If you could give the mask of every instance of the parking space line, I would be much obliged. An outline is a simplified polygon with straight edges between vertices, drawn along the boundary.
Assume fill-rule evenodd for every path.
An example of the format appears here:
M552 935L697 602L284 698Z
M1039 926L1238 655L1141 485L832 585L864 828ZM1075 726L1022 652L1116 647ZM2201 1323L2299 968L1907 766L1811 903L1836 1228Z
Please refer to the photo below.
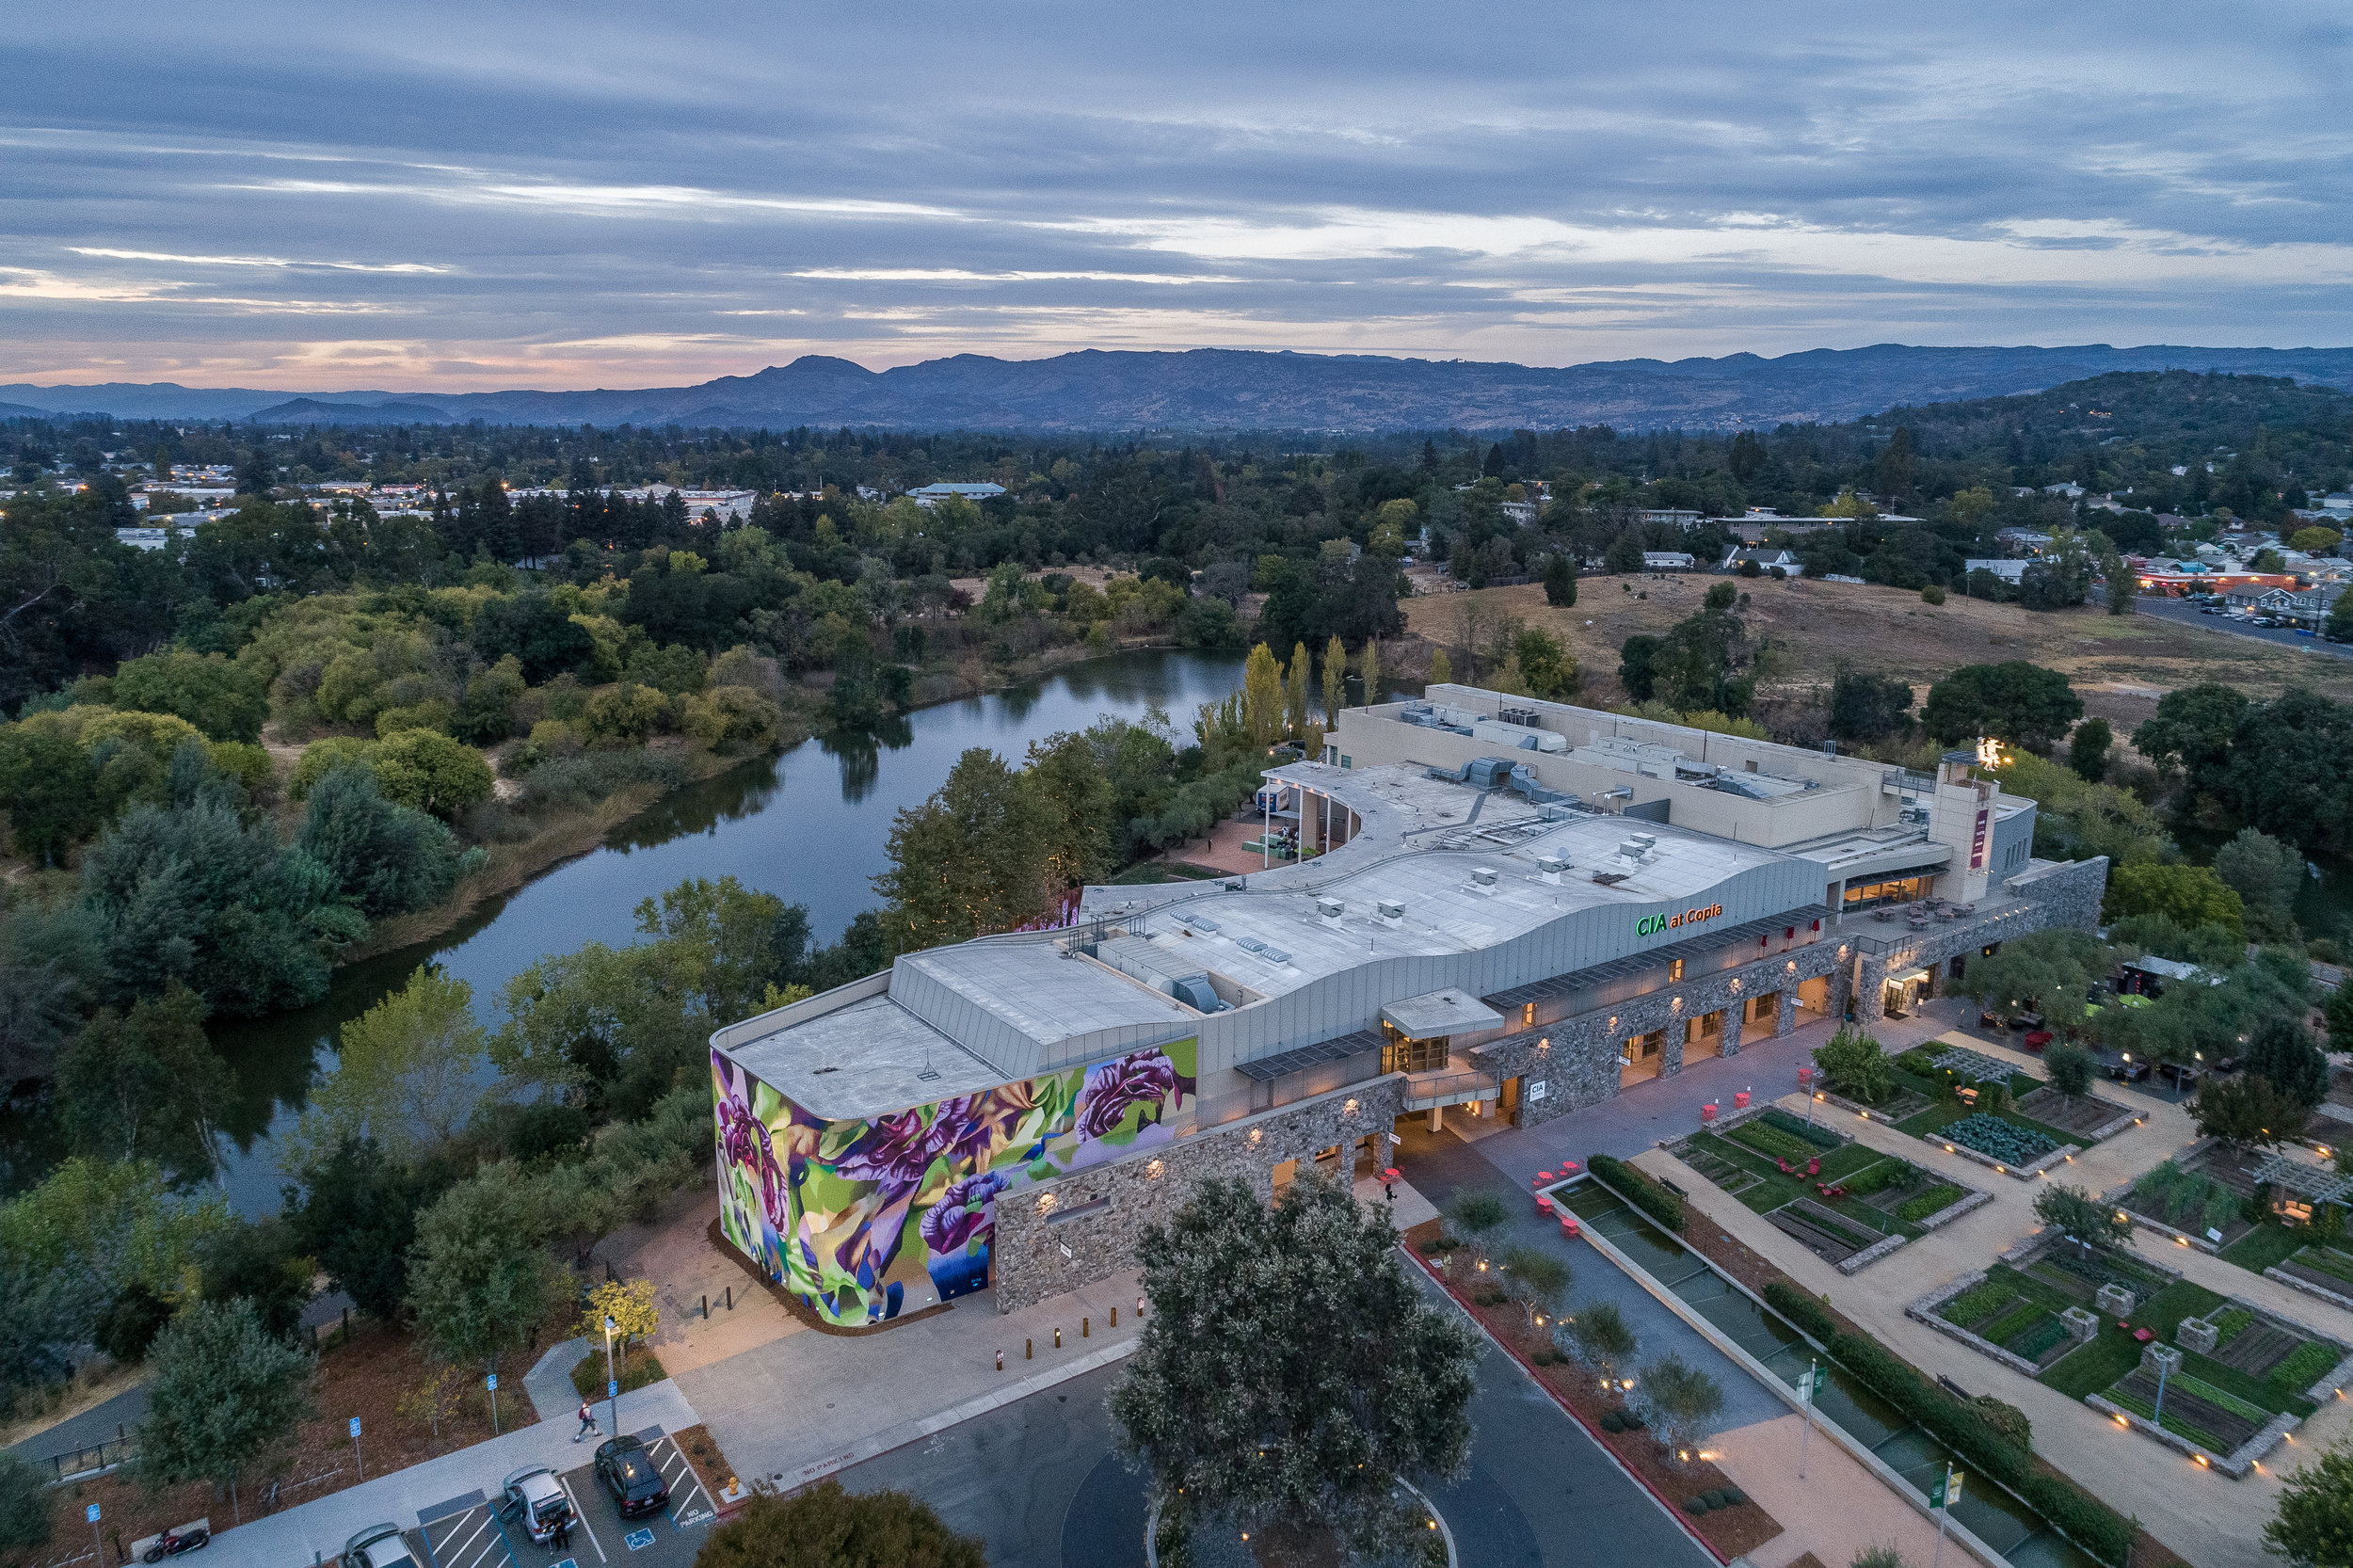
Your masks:
M454 1560L448 1568L472 1568L477 1557L468 1552L492 1523L491 1512L486 1508L482 1518L457 1546L451 1549ZM480 1555L488 1555L487 1543Z
M600 1563L608 1561L598 1537L572 1490L568 1479L558 1477L558 1482L564 1489L571 1504L576 1517L596 1549Z
M669 1486L671 1499L664 1514L676 1528L704 1523L716 1514L709 1506L709 1498L700 1482L699 1477L674 1440L666 1436L649 1449ZM698 1496L706 1505L704 1511L697 1512L690 1506ZM681 1476L686 1483L681 1496Z

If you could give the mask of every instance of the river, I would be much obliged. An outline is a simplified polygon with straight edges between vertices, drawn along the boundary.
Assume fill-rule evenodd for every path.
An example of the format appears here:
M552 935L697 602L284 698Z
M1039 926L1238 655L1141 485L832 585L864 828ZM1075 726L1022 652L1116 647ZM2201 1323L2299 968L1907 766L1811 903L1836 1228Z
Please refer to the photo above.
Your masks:
M560 864L434 939L341 968L328 996L307 1009L216 1026L212 1038L240 1080L223 1185L236 1209L249 1215L276 1209L280 1198L276 1138L298 1114L313 1083L334 1068L337 1032L428 961L472 986L478 1017L492 1025L503 984L535 961L595 940L619 946L635 940L634 906L688 878L733 875L748 887L808 905L817 941L833 941L856 913L877 904L868 877L886 867L885 844L897 811L930 796L966 749L984 746L1017 762L1032 740L1088 726L1106 713L1137 720L1157 704L1186 738L1198 703L1221 699L1241 682L1241 655L1153 650L1085 661L1005 691L918 710L868 737L821 736L673 792L609 834L600 848Z

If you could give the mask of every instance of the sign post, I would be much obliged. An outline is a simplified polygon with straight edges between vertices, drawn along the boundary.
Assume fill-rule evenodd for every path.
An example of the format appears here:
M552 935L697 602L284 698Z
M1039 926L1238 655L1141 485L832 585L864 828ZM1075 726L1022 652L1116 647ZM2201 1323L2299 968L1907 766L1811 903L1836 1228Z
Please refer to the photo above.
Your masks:
M1799 1379L1799 1391L1803 1409L1804 1432L1801 1437L1800 1479L1804 1479L1806 1463L1814 1419L1813 1415L1816 1394L1827 1379L1817 1359L1809 1364L1809 1371Z
M354 1446L355 1453L355 1463L360 1480L364 1481L364 1464L360 1448L360 1442L362 1428L360 1417L355 1416L349 1418L349 1434Z
M1931 1568L1941 1568L1941 1557L1951 1508L1961 1498L1963 1478L1947 1464L1944 1477L1930 1493L1929 1502L1931 1509L1937 1512L1939 1523L1937 1542Z
M488 1394L493 1420L494 1435L499 1432L496 1394L498 1387L498 1375L493 1372L487 1375L486 1384Z
M613 1426L612 1436L617 1438L617 1400L618 1384L614 1363L613 1339L617 1328L613 1319L608 1315L603 1321L608 1361L608 1392L610 1415Z
M92 1526L94 1545L97 1549L97 1562L104 1568L104 1545L99 1528L101 1516L101 1506L93 1501L86 1507L86 1519Z

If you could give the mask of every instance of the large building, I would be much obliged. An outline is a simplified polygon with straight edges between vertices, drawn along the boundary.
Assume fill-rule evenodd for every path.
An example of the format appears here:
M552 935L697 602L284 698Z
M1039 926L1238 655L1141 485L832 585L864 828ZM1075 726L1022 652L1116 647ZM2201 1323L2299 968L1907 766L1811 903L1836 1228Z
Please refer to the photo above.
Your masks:
M996 936L901 956L888 972L718 1031L712 1041L723 1231L771 1277L830 1322L870 1325L987 1287L1006 1311L1131 1265L1137 1227L1166 1213L1193 1177L1225 1173L1278 1192L1305 1168L1341 1176L1385 1163L1401 1118L1465 1115L1532 1125L1817 1019L1901 1013L2007 936L2095 919L2106 864L2032 858L2034 805L1977 776L1974 753L1949 754L1936 775L1465 687L1433 686L1426 699L1343 712L1321 760L1270 768L1261 803L1296 859L1227 882L1088 888L1072 928Z

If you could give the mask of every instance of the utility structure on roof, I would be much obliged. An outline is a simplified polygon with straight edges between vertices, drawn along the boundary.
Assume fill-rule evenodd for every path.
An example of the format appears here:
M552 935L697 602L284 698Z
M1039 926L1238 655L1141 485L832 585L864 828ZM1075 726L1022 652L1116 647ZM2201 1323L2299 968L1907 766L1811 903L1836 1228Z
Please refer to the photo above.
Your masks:
M1201 1176L1241 1175L1274 1195L1310 1169L1338 1179L1385 1167L1406 1117L1441 1131L1447 1112L1531 1125L1817 1018L1901 1012L2005 936L2095 920L2106 864L2031 859L2034 806L1977 776L1973 753L1950 753L1935 775L1450 684L1421 701L1344 711L1321 759L1268 767L1263 808L1295 833L1302 859L1223 883L1088 888L1072 927L1003 935L900 956L889 970L715 1032L712 1039L722 1228L728 1241L826 1320L869 1326L986 1288L1004 1311L1133 1266L1136 1231L1172 1212Z

